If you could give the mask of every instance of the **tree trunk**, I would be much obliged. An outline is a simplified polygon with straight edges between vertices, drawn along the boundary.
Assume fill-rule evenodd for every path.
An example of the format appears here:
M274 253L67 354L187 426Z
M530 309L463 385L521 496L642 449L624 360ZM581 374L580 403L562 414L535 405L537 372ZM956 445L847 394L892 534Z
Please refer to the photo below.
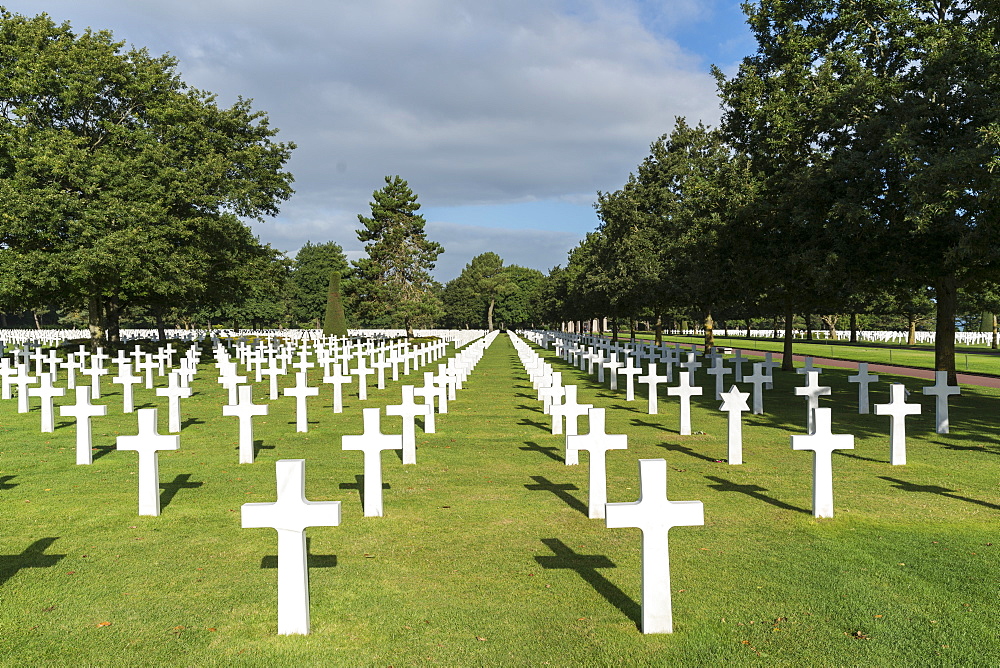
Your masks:
M813 340L812 319L812 314L805 314L806 340L811 341Z
M42 327L37 310L32 310L32 313L36 329L41 331Z
M105 304L105 314L107 326L107 336L109 341L113 343L120 343L120 313L121 307L119 298L116 296L111 296L106 299Z
M917 318L915 314L908 314L908 332L907 345L912 346L916 344L916 339L915 335L916 331L916 326Z
M165 327L162 315L162 309L158 307L154 309L155 321L160 344L164 344L166 340Z
M656 346L663 346L663 327L662 316L658 314L656 317L655 327L654 342Z
M852 312L850 315L850 343L857 343L857 314Z
M714 322L712 316L711 311L707 311L704 321L705 336L704 337L704 345L705 353L710 353L712 348L714 347Z
M612 341L617 344L618 342L619 330L618 317L612 317L611 319Z
M785 323L783 355L781 370L786 371L790 371L794 369L793 358L793 322L794 314L790 301L786 305Z
M92 295L88 300L88 328L91 334L91 344L92 352L96 354L96 349L105 345L107 341L106 334L106 330L102 305L102 301L99 296Z
M778 317L776 314L773 320L773 339L779 339L778 322Z
M491 297L489 303L487 315L488 327L488 331L493 331L493 316L495 305L495 298Z
M948 384L957 386L957 378L955 366L955 317L957 306L957 284L954 274L938 278L935 282L935 293L937 308L936 316L935 369L947 371L948 377Z
M822 317L823 322L827 325L828 335L829 339L834 341L838 340L838 336L836 326L839 318L840 317L834 314Z
M993 313L992 318L992 329L991 348L994 350L998 348L998 322L997 315Z

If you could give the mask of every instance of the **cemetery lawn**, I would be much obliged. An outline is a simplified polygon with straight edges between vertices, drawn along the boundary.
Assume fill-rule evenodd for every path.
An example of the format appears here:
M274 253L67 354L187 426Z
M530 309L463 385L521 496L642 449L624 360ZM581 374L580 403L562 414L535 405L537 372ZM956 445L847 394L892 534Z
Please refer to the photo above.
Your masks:
M907 346L867 343L851 343L844 341L814 341L794 340L793 354L844 360L906 366L924 369L934 369L934 346ZM1000 354L986 346L956 345L956 370L961 373L986 374L1000 376ZM755 350L778 352L783 352L783 341L767 339L715 336L715 346L751 351ZM702 349L704 340L702 336L663 335L664 342L679 343L686 348L697 343ZM653 335L637 335L642 339L653 340Z
M834 389L819 405L833 407L834 433L854 433L856 448L834 454L835 519L815 520L811 514L812 453L791 451L789 436L804 433L805 400L792 395L802 376L775 372L775 389L764 396L765 416L744 415L744 465L726 465L726 423L708 376L698 377L706 395L692 401L692 436L678 436L677 400L661 398L659 415L647 415L641 388L633 402L553 358L565 382L579 384L580 401L607 407L607 432L628 434L629 450L608 452L608 500L636 501L639 458L666 458L670 499L704 501L705 527L676 527L669 535L675 633L645 636L639 632L640 533L587 518L587 453L577 467L563 465L563 437L553 436L508 338L499 336L429 436L418 433L418 465L403 467L396 452L383 453L385 517L364 519L359 498L362 453L341 451L340 436L361 433L361 407L399 403L399 383L369 393L369 402L345 395L345 413L334 415L329 385L310 404L310 432L295 433L294 398L270 402L271 415L255 419L256 463L237 465L237 420L220 415L226 399L210 362L204 361L184 409L180 451L160 453L161 517L137 516L136 453L114 451L115 436L136 432L136 416L120 414L120 388L104 382L110 416L94 419L95 463L75 466L73 421L56 416L56 433L40 434L37 400L29 414L17 414L15 400L0 402L0 635L0 664L9 665L621 666L626 665L851 666L994 665L1000 647L997 581L1000 573L1000 443L995 425L1000 396L997 390L969 387L951 401L951 435L935 435L932 398L918 394L925 381L885 376L872 389L872 404L888 401L888 381L904 382L924 412L907 420L908 465L888 465L888 417L856 414L856 386L847 384L848 370L825 369L819 380ZM271 529L240 529L240 504L275 501L275 459L306 458L306 498L342 501L341 526L308 528L312 635L276 635L276 533ZM160 405L161 434L166 426L165 400L137 388L136 407ZM399 432L399 418L383 418L383 432ZM257 404L266 398L266 382L253 391Z

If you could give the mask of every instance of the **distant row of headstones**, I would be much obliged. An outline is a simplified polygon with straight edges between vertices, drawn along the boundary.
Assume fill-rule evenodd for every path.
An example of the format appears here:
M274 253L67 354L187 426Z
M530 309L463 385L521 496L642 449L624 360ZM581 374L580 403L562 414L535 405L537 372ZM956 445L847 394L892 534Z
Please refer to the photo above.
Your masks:
M627 436L605 434L605 409L578 402L578 386L562 383L562 375L527 344L512 335L521 360L544 411L552 417L551 433L565 435L565 464L576 465L580 449L589 451L589 518L605 518L608 528L637 527L643 530L642 632L647 633L672 633L667 542L667 532L670 527L705 523L701 501L671 502L666 497L666 463L664 459L640 460L640 500L634 503L606 503L606 450L627 448ZM558 357L605 382L607 374L610 390L618 391L618 376L626 378L626 401L634 401L634 380L648 386L648 414L658 413L658 385L673 382L673 366L681 367L677 386L667 386L667 395L680 397L680 435L691 435L690 398L704 392L695 382L695 371L702 367L696 347L684 352L680 347L622 346L592 337L569 334L529 331L520 333L543 349L552 343ZM818 385L821 370L813 366L811 358L806 358L804 367L795 370L805 376L805 385L795 388L795 394L807 398L807 434L791 436L792 450L813 450L813 516L832 519L834 513L832 459L834 449L854 449L853 435L831 433L831 409L818 406L819 397L830 395L831 388ZM715 377L716 398L724 401L719 409L728 413L728 464L742 465L742 413L749 411L750 392L741 392L735 384L727 393L722 391L724 376L734 372L735 380L752 385L754 414L762 414L762 390L773 388L772 370L777 364L768 352L764 361L753 363L753 374L744 377L741 366L747 361L737 349L734 359L726 360L722 352L715 348L703 357L711 362L707 372ZM904 417L920 413L920 405L907 403L903 384L891 384L889 403L875 405L875 414L890 416L890 465L906 464ZM937 372L935 385L924 387L922 393L936 397L937 433L949 432L947 397L959 393L959 388L947 385L946 372ZM859 385L859 414L869 413L868 386L879 378L868 372L867 363L859 363L858 372L847 380ZM589 432L579 436L577 418L588 416ZM666 374L658 375L658 364L665 365Z
M223 415L236 416L240 423L240 463L254 462L251 419L267 413L267 405L254 404L248 379L254 372L258 383L267 375L273 400L277 398L276 377L294 370L297 384L284 389L284 395L296 397L297 431L306 431L306 397L318 395L319 388L308 386L307 372L321 366L325 382L334 385L334 412L343 412L343 387L357 380L358 400L366 400L369 375L377 375L377 387L385 389L385 375L390 369L394 380L446 356L448 343L439 340L408 347L407 342L330 340L313 342L302 338L291 342L237 340L231 346L217 340L213 352L220 382L229 392L229 404L222 407ZM41 403L41 430L53 432L53 399L74 388L77 403L59 407L62 415L77 418L77 464L92 463L90 418L107 414L108 406L89 403L101 398L100 377L110 373L109 364L117 365L118 375L111 380L123 387L123 412L134 412L132 386L144 380L132 373L133 365L146 375L147 388L154 389L153 374L168 375L167 387L156 388L157 395L169 398L169 431L181 432L179 399L189 397L203 351L195 343L173 367L176 350L169 343L153 353L144 353L141 346L112 358L99 350L91 355L84 347L62 359L56 353L27 345L0 359L3 398L11 399L15 388L21 413L29 411L28 397L37 397ZM364 432L360 435L344 435L342 449L362 451L364 458L364 517L383 515L381 452L387 449L403 450L403 464L416 464L415 419L422 416L424 431L435 431L434 412L443 413L496 334L482 338L478 332L453 337L457 347L466 346L432 372L424 372L424 386L402 385L402 404L386 406L386 414L402 416L402 434L381 434L380 408L363 408ZM307 502L304 497L304 460L279 460L276 464L279 501L273 504L244 504L244 527L272 526L279 534L279 634L308 633L309 626L304 528L308 526L332 526L340 523L340 502ZM117 450L136 450L139 457L138 494L139 515L160 515L158 452L180 448L180 435L157 433L157 408L138 409L138 434L117 437ZM89 386L76 386L75 373L78 369L92 378ZM55 387L65 376L67 388ZM422 405L413 399L423 397Z

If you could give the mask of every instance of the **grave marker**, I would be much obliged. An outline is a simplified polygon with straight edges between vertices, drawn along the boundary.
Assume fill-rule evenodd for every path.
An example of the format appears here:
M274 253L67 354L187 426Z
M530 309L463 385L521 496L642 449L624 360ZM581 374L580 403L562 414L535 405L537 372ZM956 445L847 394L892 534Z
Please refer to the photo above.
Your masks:
M363 408L364 431L362 435L346 435L342 437L342 450L362 450L364 457L364 517L383 517L382 475L381 454L382 450L401 450L403 446L403 435L385 435L380 432L380 408Z
M848 382L859 384L858 391L858 414L869 414L869 384L879 380L879 375L868 374L868 363L859 361L857 374L848 377Z
M813 476L813 513L815 518L832 518L834 514L833 496L832 453L835 449L854 449L854 435L833 435L831 427L831 408L815 408L815 430L813 434L790 436L792 450L810 450L814 451ZM810 378L815 374L809 373Z
M239 464L254 463L254 450L252 417L268 415L268 406L252 404L252 385L240 385L238 389L238 405L227 405L222 408L224 416L236 416L239 421Z
M905 420L907 415L919 415L922 407L918 404L906 404L905 388L903 384L895 383L890 385L890 402L886 404L875 404L875 415L887 415L891 416L890 429L890 465L906 465Z
M578 460L578 451L584 450L589 452L589 491L588 516L592 519L604 518L607 500L606 463L607 450L627 449L627 435L610 435L605 433L605 421L606 417L604 408L589 408L589 433L584 435L567 435L565 440L566 458L568 464L570 451Z
M309 387L307 383L306 371L296 372L296 386L283 389L284 396L292 396L296 398L296 432L308 432L308 418L307 397L312 396L317 396L319 393L319 388L315 387Z
M276 465L277 501L272 503L246 503L241 506L241 523L243 528L274 528L278 534L278 634L309 634L310 626L306 528L314 526L339 526L341 518L340 501L311 502L305 498L305 459L277 460Z
M91 405L90 400L90 388L85 386L75 387L76 397L76 404L71 406L67 405L60 406L60 416L76 418L76 465L88 465L92 463L92 437L91 418L97 416L107 416L107 405Z
M687 374L680 374L678 386L671 386L667 388L667 394L671 396L680 396L680 426L679 433L682 435L691 435L690 416L690 404L692 396L701 396L703 393L703 388L690 385L693 374L693 370Z
M723 403L719 409L728 412L728 464L733 465L739 465L743 464L742 455L742 412L750 410L747 401L751 394L742 392L734 384L729 392L722 394Z
M952 395L960 395L960 388L955 386L949 386L947 380L947 371L935 371L936 381L933 386L926 386L922 388L922 394L935 396L936 416L936 433L941 434L945 434L949 433L949 424L948 397Z
M642 532L642 577L641 630L644 634L659 633L673 633L672 619L668 540L668 529L677 526L695 526L704 524L704 509L701 501L670 501L667 497L666 472L666 459L639 459L640 493L638 502L620 503L607 503L606 508L606 527L611 528L639 528Z
M117 450L137 450L139 460L138 481L138 499L139 515L160 516L160 504L158 466L158 450L179 450L179 435L158 435L157 430L157 408L138 409L138 419L139 431L138 435L117 437L116 446Z

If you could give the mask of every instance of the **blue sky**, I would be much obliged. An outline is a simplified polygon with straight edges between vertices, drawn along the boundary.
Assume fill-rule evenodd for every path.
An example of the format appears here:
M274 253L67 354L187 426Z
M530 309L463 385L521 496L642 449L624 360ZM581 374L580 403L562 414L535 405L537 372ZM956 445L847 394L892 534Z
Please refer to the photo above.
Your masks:
M44 12L77 28L109 29L121 40L178 58L180 75L190 85L217 93L222 104L249 97L282 131L278 138L299 144L288 167L296 177L296 193L276 218L251 225L262 240L292 255L306 242L337 241L352 259L364 254L355 234L358 213L367 214L372 191L382 187L384 175L401 175L418 195L430 237L446 247L434 275L443 282L455 277L474 255L494 250L507 262L544 270L565 262L567 252L598 224L592 205L598 191L618 190L647 152L650 143L671 128L676 115L715 124L720 114L710 64L729 72L755 47L738 3L725 0L506 0L496 3L471 0L89 0L4 1L10 12L32 15Z

